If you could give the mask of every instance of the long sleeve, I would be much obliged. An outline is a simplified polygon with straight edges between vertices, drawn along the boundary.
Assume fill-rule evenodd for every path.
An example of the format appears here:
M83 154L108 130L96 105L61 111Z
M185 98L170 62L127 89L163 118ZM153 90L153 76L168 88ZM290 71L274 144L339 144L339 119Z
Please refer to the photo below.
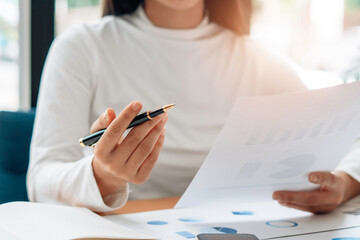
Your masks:
M357 140L352 146L349 151L342 160L337 169L345 172L351 176L359 182L360 182L360 138L357 139Z
M104 201L99 191L92 169L93 155L84 153L78 142L79 138L89 133L93 94L96 86L96 64L91 39L86 33L86 28L77 27L69 31L55 40L50 50L43 72L30 153L30 163L27 178L27 184L29 199L33 201L56 203L87 207L95 211L110 211L120 207L126 202L128 195L128 187L124 187L121 191L112 196L107 197Z

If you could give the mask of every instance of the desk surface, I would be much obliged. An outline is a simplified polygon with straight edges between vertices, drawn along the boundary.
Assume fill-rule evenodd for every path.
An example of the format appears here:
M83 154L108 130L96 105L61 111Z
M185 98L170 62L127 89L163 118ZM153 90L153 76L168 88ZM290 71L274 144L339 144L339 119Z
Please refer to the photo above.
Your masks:
M136 200L128 201L122 208L108 214L118 214L131 213L147 211L155 210L168 209L173 208L179 199L181 197L171 197L167 198L154 199L140 200Z

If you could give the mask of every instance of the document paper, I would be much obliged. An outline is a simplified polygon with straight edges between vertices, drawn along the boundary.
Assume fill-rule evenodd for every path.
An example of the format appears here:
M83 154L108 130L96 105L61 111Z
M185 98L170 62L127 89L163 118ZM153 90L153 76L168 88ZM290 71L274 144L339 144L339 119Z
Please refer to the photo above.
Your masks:
M250 233L255 235L261 240L270 239L308 239L317 240L321 239L344 240L359 240L360 234L360 196L347 202L328 214L314 215L310 213L284 207L273 201L266 202L242 203L241 206L225 206L197 208L186 208L155 211L107 216L105 218L113 222L135 230L140 230L146 234L156 236L162 240L178 240L195 239L196 235L203 233Z
M154 240L155 238L147 236L143 234L118 225L110 222L104 219L96 214L85 208L45 204L41 203L19 202L12 202L0 205L0 239L9 239L13 240L17 239L36 240L68 240L72 239L85 240L105 239L132 240L136 239L141 240Z
M359 135L360 131L360 82L323 89L278 95L240 98L237 102L202 166L190 185L175 207L194 207L224 204L237 204L241 202L262 201L270 201L274 190L311 190L319 186L308 183L307 178L309 172L316 171L333 171Z

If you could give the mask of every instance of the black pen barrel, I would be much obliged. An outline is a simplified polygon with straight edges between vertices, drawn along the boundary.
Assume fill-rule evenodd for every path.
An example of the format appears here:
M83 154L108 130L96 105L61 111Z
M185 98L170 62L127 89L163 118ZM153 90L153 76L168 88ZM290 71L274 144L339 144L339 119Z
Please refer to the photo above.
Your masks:
M103 129L99 131L92 134L81 139L80 142L81 142L83 146L91 146L97 142L101 137L105 131L107 129Z
M128 129L136 126L153 118L165 112L164 111L162 108L159 109L152 112L147 112L137 115L133 120L128 127ZM80 141L81 144L82 142L82 146L91 146L97 142L99 140L106 130L107 129L103 129L83 138Z
M129 128L131 128L140 124L148 120L147 114L146 112L141 114L140 114L133 119L133 120L128 127Z
M150 112L149 116L152 118L154 118L159 115L165 112L164 111L162 108L159 109L152 112Z
M134 127L153 118L165 112L163 110L162 108L157 110L156 110L152 112L146 112L139 115L135 117L133 121L130 124L128 128Z

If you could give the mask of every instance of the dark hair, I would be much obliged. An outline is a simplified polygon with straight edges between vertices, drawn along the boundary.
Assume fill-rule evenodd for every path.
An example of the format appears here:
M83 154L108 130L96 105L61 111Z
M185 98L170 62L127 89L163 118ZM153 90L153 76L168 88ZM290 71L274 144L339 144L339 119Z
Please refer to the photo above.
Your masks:
M209 14L210 21L215 22L220 25L230 30L239 35L248 35L250 32L250 22L252 7L252 0L205 0L206 8ZM111 15L120 16L126 14L133 13L137 9L139 5L143 3L143 0L103 0L103 16Z

